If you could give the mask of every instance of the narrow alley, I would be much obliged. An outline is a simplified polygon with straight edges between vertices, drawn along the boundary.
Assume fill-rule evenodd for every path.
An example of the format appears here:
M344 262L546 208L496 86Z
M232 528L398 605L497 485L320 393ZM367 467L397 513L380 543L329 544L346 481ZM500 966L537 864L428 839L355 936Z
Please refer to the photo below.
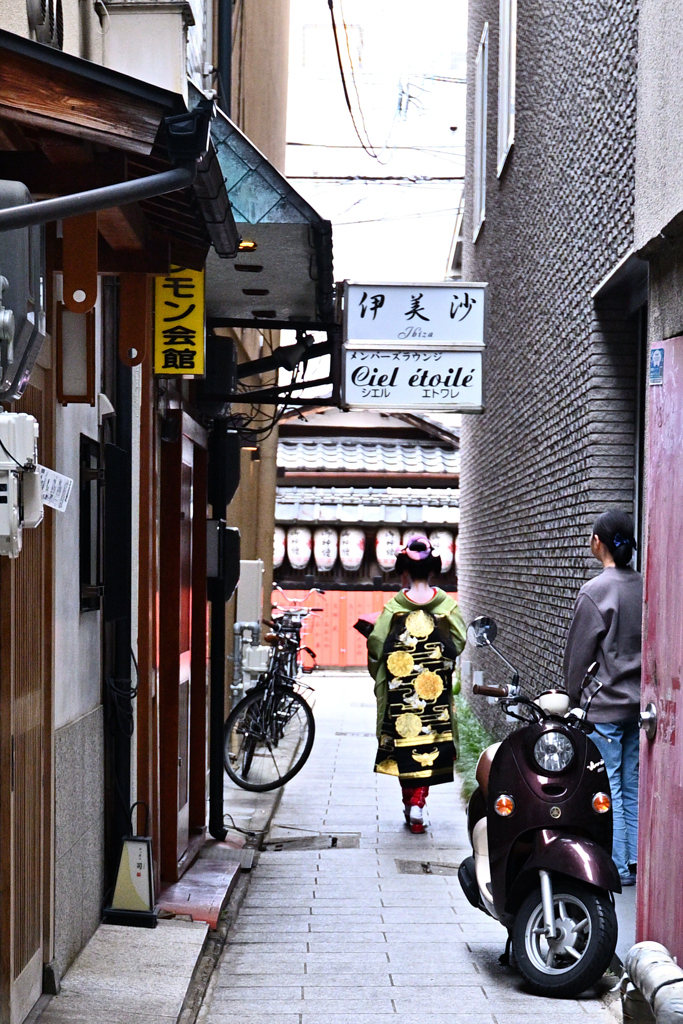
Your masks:
M316 740L309 763L285 789L261 854L252 871L248 891L209 987L199 1018L201 1024L345 1024L369 1018L401 1024L454 1024L522 1024L548 1014L552 1020L607 1024L617 1018L595 993L579 1000L550 1000L525 994L519 976L497 963L507 937L503 928L469 906L457 881L457 865L469 851L463 802L452 784L432 788L428 803L432 825L425 835L411 835L404 826L398 782L373 773L375 705L369 675L361 672L314 675Z

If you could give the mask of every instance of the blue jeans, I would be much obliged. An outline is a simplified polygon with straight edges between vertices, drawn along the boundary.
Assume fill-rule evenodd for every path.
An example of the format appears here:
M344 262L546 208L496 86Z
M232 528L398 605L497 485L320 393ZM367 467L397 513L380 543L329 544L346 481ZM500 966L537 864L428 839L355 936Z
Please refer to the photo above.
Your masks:
M638 803L639 745L639 730L637 722L621 723L596 723L595 732L590 735L605 762L610 784L613 810L613 847L612 856L621 877L629 876L629 864L637 863Z

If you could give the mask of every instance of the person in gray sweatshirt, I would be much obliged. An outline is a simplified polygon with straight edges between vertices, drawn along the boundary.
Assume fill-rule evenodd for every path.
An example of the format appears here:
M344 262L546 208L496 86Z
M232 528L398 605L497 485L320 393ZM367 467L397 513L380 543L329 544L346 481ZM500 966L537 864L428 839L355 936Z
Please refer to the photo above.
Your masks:
M574 707L580 704L580 687L589 666L597 660L599 667L598 678L603 685L593 700L588 717L596 727L591 737L598 747L607 769L611 788L614 824L613 857L623 885L634 885L637 857L640 682L641 676L641 630L643 587L642 576L630 566L636 544L631 517L623 510L603 512L594 523L591 539L591 553L602 563L603 571L581 587L575 606L564 655L565 684Z

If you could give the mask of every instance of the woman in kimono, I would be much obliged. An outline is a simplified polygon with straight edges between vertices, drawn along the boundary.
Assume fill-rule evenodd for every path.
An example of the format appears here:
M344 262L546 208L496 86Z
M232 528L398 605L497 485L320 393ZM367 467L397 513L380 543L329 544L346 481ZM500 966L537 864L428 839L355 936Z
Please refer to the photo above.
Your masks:
M430 786L452 781L457 739L452 678L454 662L465 646L466 630L457 602L442 590L431 585L431 577L441 571L441 558L434 554L427 536L417 536L397 554L396 570L400 573L403 589L388 601L368 638L368 668L375 681L378 749L374 771L398 777L402 788L405 819L412 833L423 833L425 829L423 810Z

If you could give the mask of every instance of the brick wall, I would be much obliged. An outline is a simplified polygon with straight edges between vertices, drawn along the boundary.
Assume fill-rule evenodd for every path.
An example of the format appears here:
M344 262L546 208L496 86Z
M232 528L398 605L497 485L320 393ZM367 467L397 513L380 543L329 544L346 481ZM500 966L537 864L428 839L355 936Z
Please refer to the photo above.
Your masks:
M489 334L485 414L463 417L459 586L464 615L487 614L498 620L500 646L530 684L558 683L564 642L577 589L597 567L587 550L591 523L596 514L612 504L633 510L638 319L626 312L628 296L618 296L598 308L590 295L631 247L633 230L637 25L635 0L581 0L563 5L547 0L518 0L516 136L514 146L500 180L495 175L498 65L498 0L470 0L469 13L468 161L463 269L465 280L489 281ZM472 169L474 59L485 20L490 27L486 220L476 243L472 244ZM468 651L464 656L493 683L507 680L492 655ZM492 706L477 700L475 708L498 732L504 728Z

